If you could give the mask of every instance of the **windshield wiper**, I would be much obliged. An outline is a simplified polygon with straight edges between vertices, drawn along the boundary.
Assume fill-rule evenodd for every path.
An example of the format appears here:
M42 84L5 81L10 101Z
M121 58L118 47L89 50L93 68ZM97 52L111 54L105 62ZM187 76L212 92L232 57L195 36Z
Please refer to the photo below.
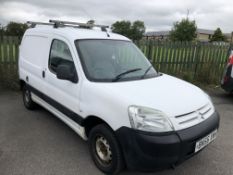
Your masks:
M131 69L117 75L112 81L113 82L115 82L121 79L124 75L134 72L141 70L143 69L140 68L134 68L136 69Z
M149 71L153 66L154 65L150 65L146 70L142 76L141 75L141 79L143 79Z

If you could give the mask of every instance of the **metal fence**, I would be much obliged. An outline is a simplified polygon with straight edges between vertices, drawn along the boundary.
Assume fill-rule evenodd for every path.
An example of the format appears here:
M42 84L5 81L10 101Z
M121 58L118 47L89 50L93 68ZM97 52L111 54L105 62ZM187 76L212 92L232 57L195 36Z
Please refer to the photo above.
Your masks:
M156 69L161 72L167 73L172 75L177 76L188 81L205 83L210 84L218 84L221 78L223 70L226 64L228 51L230 47L230 44L222 43L212 43L190 42L177 42L145 40L137 41L136 44L153 64ZM18 80L17 69L17 61L19 50L20 38L16 37L8 36L0 36L0 85L5 85L9 87L17 87Z

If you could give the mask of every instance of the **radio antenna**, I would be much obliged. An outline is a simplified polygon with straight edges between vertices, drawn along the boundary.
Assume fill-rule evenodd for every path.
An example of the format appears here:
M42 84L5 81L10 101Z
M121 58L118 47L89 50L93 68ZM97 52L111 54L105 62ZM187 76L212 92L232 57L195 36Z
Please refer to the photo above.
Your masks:
M81 10L89 19L94 21L94 18L90 15L91 14L87 12L84 8L80 6L79 8L81 9Z

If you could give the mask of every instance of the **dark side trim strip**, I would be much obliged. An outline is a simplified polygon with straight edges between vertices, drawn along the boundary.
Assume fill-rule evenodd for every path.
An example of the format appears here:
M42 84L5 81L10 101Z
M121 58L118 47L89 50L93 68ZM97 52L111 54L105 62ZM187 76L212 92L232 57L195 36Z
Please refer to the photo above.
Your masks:
M81 116L69 109L63 105L54 100L48 96L41 92L35 88L27 84L28 89L33 93L39 97L52 106L68 117L75 122L82 126L83 126L84 120Z

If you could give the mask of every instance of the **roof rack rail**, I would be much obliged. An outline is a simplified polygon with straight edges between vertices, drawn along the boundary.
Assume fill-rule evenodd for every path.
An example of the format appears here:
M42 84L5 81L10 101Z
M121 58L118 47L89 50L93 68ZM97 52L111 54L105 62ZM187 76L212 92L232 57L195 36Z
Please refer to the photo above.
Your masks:
M106 31L109 26L104 25L100 25L87 23L74 22L68 21L52 20L49 20L50 23L54 24L54 26L55 28L60 27L69 26L74 27L78 27L82 28L80 27L89 28L97 27L101 28L102 31Z
M40 22L31 21L27 21L27 24L30 24L30 27L33 28L38 24L39 25L49 25L53 26L55 24L50 23Z
M88 28L90 29L94 27L98 27L101 28L102 31L107 32L107 28L109 28L109 26L105 25L99 25L87 23L74 22L68 21L53 20L49 20L49 23L43 22L37 22L31 21L27 21L27 24L30 24L30 27L33 28L37 25L49 25L55 27L53 28L64 27L73 27Z

